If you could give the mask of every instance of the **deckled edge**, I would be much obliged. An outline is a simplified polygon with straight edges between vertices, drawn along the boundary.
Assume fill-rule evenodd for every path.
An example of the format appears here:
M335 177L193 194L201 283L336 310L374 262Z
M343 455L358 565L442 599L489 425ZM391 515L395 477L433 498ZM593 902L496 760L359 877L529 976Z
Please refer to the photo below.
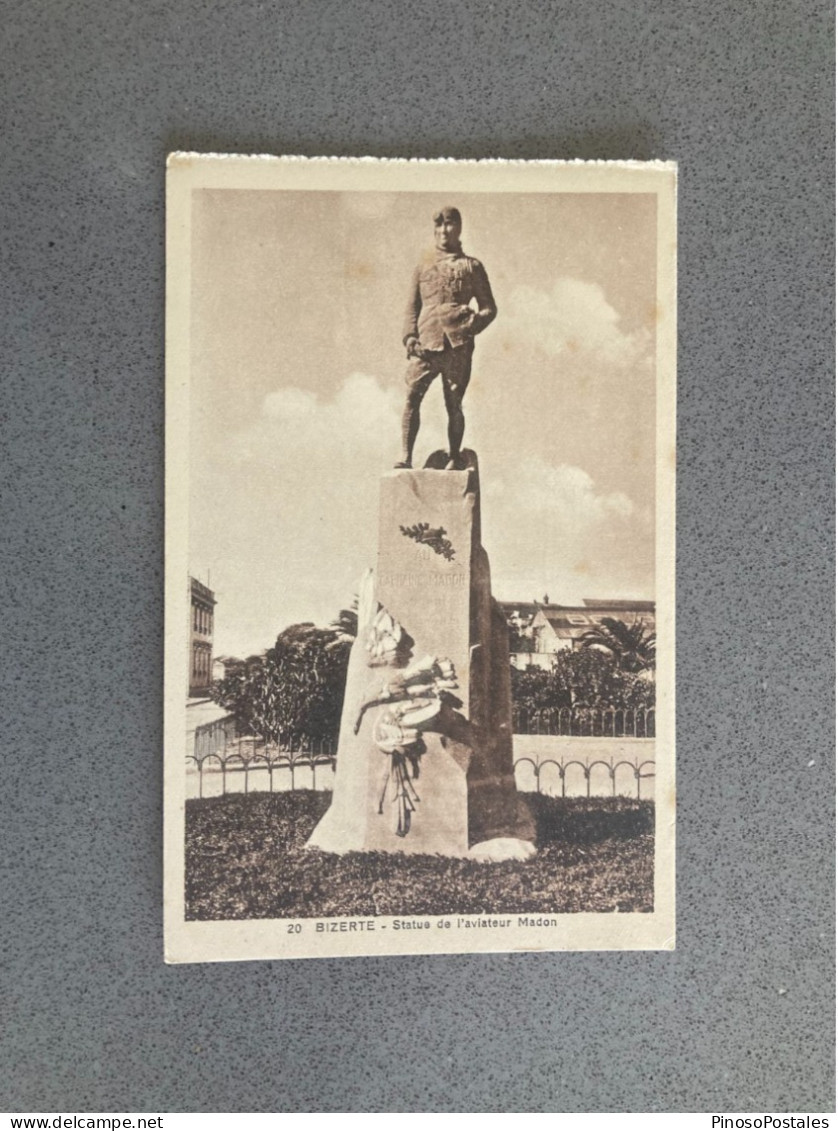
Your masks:
M369 156L352 157L263 154L246 154L187 151L173 151L168 154L166 160L167 167L186 161L200 160L205 161L241 161L313 164L354 165L369 164L406 166L419 165L441 165L547 167L571 167L590 166L631 169L638 168L647 169L652 168L677 172L678 162L673 160L607 159L519 159L496 157L478 158L458 158L450 157L428 158L384 158Z

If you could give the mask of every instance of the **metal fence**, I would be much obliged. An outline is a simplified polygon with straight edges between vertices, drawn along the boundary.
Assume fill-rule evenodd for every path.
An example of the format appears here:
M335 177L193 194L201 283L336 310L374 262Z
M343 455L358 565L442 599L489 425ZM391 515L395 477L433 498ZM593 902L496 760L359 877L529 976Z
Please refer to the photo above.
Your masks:
M535 780L535 792L553 795L553 791L542 789L542 773L549 766L554 767L558 774L561 786L561 797L567 797L567 772L573 767L580 769L584 777L586 797L591 798L591 773L598 767L604 768L610 782L611 796L617 797L618 773L622 767L626 772L631 771L634 780L636 797L640 800L642 781L655 777L655 762L651 759L629 761L625 759L613 760L596 759L590 762L572 758L558 758L536 759L524 756L516 759L514 766L518 788L522 792L529 792L522 788L518 767L528 764L532 769Z
M576 706L536 710L523 708L513 708L513 733L521 735L545 735L579 737L655 738L655 708L593 708Z
M290 775L290 789L317 789L324 771L333 774L336 766L336 742L332 739L313 739L309 736L288 734L273 742L251 735L238 735L234 718L230 716L195 728L193 751L186 757L187 765L197 770L199 799L204 796L205 774L220 780L220 795L226 795L229 783L241 781L241 787L234 792L249 793L251 775L257 771L267 772L268 792L274 792L276 772L285 771ZM513 711L515 734L565 737L654 738L654 710L598 710L562 708L531 712ZM586 796L591 797L591 776L598 766L604 769L613 796L617 796L618 774L631 772L639 799L643 780L654 777L655 760L602 759L586 760L561 755L554 758L519 757L515 761L516 780L520 778L517 768L530 765L538 793L553 791L542 789L542 779L548 767L553 767L559 778L562 798L567 795L568 772L575 767L582 771Z
M196 727L194 733L194 750L187 760L191 760L200 765L206 758L217 754L225 749L228 744L234 742L238 735L235 718L231 715Z
M318 769L333 772L336 764L336 743L330 739L314 739L309 736L291 734L280 736L279 741L269 741L254 735L238 735L234 717L229 716L195 728L193 752L186 756L187 766L194 766L198 775L198 797L203 797L205 774L220 775L222 797L228 792L228 781L240 778L243 789L235 791L248 794L251 774L257 771L268 771L268 792L274 792L276 771L284 770L290 772L290 789L318 788ZM309 772L302 782L299 776L300 770Z

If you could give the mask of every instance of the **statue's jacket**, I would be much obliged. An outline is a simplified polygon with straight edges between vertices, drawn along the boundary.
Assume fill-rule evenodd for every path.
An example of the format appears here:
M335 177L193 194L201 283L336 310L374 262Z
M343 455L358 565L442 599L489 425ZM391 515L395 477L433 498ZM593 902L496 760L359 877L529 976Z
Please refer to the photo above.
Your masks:
M459 251L452 253L437 251L433 260L420 264L414 272L403 329L403 341L416 336L424 350L442 351L447 343L456 348L470 344L476 334L482 331L495 318L497 311L486 272L481 262Z

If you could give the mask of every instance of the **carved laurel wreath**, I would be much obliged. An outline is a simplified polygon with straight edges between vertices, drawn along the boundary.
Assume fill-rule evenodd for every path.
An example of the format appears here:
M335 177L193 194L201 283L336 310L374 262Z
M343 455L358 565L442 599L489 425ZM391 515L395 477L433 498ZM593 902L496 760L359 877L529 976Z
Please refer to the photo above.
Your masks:
M423 522L407 527L401 524L399 528L402 534L420 544L427 545L437 554L442 556L449 561L453 561L455 556L455 550L449 539L445 537L446 533L445 528L430 528L429 523Z

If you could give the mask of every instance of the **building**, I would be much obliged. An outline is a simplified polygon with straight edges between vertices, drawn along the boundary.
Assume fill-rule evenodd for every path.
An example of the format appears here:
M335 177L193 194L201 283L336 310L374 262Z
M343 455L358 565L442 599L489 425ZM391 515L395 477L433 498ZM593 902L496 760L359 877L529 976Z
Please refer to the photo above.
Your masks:
M212 667L212 678L213 682L218 682L223 680L234 674L245 667L245 662L239 659L228 656L218 656L213 658Z
M580 639L584 633L599 625L603 618L609 617L629 624L642 623L646 631L655 631L655 605L654 601L632 600L584 599L582 606L568 606L535 602L500 602L510 630L510 656L512 665L520 669L535 666L548 670L553 666L553 658L560 650L577 650L581 647Z
M212 650L215 597L213 591L195 578L189 577L190 608L189 613L189 654L188 697L193 698L204 698L208 696L212 681Z

